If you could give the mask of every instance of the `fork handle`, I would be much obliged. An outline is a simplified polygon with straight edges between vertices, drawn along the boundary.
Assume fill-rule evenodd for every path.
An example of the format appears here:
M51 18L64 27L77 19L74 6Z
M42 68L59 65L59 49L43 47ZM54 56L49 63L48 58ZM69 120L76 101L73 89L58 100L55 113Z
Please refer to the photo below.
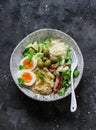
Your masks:
M72 88L71 99L71 105L70 110L71 112L75 112L77 108L77 104L76 97L74 90L73 83L73 73L71 73L71 83L72 87L70 88Z

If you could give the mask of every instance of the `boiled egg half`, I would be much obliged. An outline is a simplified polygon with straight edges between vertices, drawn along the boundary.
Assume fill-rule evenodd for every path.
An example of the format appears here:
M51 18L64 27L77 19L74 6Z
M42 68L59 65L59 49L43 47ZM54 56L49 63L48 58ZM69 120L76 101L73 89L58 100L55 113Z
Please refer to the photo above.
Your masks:
M37 65L37 60L34 58L31 59L33 60L29 60L28 57L26 57L21 60L20 65L22 65L26 68L24 69L31 70L35 69L35 68Z
M22 70L18 71L17 75L18 79L21 79L22 80L24 85L29 86L33 85L35 83L36 79L36 74L35 76L34 72L32 72L29 70Z

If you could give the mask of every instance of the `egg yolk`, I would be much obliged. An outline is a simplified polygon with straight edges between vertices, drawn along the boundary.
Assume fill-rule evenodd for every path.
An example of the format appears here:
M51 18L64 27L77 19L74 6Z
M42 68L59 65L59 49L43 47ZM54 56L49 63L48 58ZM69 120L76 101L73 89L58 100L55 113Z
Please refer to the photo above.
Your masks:
M22 78L25 82L29 83L32 79L32 75L30 73L26 72L22 74Z
M33 68L34 64L34 62L32 61L30 61L27 59L23 61L23 65L24 65L26 69L30 69Z

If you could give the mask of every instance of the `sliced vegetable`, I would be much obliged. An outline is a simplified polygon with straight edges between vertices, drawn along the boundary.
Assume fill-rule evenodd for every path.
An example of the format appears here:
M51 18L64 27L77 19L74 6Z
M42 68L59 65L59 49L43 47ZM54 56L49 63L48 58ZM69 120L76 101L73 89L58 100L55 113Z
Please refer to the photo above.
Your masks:
M31 43L27 45L26 49L29 48L33 47L32 46L32 43Z
M38 43L37 42L36 40L32 45L32 48L37 51L38 51L39 47Z
M39 52L43 52L43 51L45 47L45 45L41 43L39 45Z
M38 43L37 42L36 40L33 44L31 43L25 48L27 49L28 48L32 48L36 51L38 51L39 47Z
M18 78L18 81L19 85L24 85L24 80L22 78Z
M43 55L43 53L39 52L38 53L37 52L35 56L34 56L37 60L38 61L42 61Z

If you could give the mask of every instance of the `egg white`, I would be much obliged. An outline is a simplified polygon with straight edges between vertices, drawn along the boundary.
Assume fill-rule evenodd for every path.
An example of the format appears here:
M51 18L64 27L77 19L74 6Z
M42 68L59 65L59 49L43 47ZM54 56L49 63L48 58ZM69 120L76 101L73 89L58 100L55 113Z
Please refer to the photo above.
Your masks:
M18 78L22 78L22 75L26 72L30 73L30 74L32 77L32 79L29 83L25 82L24 81L24 85L29 86L33 85L35 83L36 79L36 74L35 76L34 72L32 72L29 70L20 70L19 72L18 70L17 77Z
M29 70L34 70L37 65L37 60L34 58L32 58L33 63L34 61L34 66L30 69L26 69ZM20 65L23 65L24 60L28 59L28 55L27 57L25 57L21 60Z

